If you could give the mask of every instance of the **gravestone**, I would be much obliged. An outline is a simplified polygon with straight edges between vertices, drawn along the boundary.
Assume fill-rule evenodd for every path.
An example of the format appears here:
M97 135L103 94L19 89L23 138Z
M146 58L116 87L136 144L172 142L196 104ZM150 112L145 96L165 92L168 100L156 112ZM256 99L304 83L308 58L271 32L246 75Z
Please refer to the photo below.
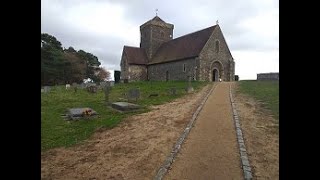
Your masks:
M50 92L51 88L50 86L44 86L44 88L43 88L45 93Z
M70 84L66 84L65 86L66 90L69 90L71 86Z
M73 83L72 86L73 89L75 93L77 92L78 88L78 84L77 83Z
M169 94L172 95L177 95L177 89L174 87L173 87L169 89Z
M86 84L85 83L81 83L79 87L82 89L86 88Z
M100 82L99 88L103 90L104 90L107 84L107 82Z
M122 111L132 111L140 109L140 106L138 105L126 102L114 102L116 103L112 103L111 107L117 110Z
M66 120L75 120L83 118L84 119L89 119L97 116L98 114L97 112L90 108L86 108L88 107L84 108L72 108L67 110L67 113L65 117L66 117Z
M42 87L41 89L41 93L44 93L44 89Z
M188 85L185 90L186 90L187 93L193 92L194 90L194 89L191 84L191 81L192 77L190 76L188 76Z
M90 85L92 86L87 87L87 91L91 93L96 93L98 89L98 87L94 85Z
M109 97L111 89L110 83L108 81L105 85L104 89L105 99L106 104L110 105L108 104L110 104Z
M127 97L129 101L133 99L136 101L140 98L140 90L135 88L131 89L129 89L127 96Z

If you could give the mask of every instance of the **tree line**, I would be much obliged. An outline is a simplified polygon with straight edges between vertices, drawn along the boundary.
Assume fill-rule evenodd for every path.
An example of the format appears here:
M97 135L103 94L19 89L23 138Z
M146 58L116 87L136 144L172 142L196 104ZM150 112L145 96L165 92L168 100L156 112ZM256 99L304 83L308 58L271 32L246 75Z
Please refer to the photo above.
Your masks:
M63 48L61 43L53 36L46 33L41 33L41 86L48 85L59 85L77 83L82 83L84 79L90 78L94 82L100 82L110 78L110 73L103 68L99 67L101 64L96 56L90 53L83 50L76 51L73 47L66 48L68 49Z

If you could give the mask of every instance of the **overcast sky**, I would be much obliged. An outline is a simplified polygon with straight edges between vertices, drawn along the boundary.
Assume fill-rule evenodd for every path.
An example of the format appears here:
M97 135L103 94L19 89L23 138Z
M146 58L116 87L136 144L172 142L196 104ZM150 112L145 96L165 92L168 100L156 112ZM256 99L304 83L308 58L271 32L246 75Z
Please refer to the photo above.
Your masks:
M158 9L158 16L165 21L174 25L174 38L215 25L217 19L218 21L232 54L236 64L235 74L239 75L240 80L247 79L256 79L256 74L266 72L279 72L279 9L278 0L168 0L55 0L41 0L41 32L50 34L54 36L61 42L63 47L67 48L71 46L77 50L82 49L97 56L103 67L109 70L120 70L120 62L122 50L124 45L134 46L139 47L140 40L139 27L141 25L155 16L155 9Z

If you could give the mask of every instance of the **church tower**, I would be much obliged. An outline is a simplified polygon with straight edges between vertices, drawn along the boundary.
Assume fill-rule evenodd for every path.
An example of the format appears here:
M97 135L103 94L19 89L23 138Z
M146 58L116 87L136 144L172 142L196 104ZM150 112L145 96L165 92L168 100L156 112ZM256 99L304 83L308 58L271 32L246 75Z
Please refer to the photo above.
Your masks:
M146 52L149 62L156 52L161 45L162 44L173 39L173 31L174 25L172 24L167 23L161 19L157 16L154 17L154 18L148 21L142 25L140 27L140 33L141 39L140 44L140 48L144 48Z

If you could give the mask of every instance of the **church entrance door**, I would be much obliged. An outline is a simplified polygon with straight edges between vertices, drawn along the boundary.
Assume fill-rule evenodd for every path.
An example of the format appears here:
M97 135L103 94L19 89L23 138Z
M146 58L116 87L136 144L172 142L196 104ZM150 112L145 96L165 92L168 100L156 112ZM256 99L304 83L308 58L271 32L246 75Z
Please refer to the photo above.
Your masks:
M212 77L212 81L219 81L219 73L217 69L213 69L212 74L213 72Z

